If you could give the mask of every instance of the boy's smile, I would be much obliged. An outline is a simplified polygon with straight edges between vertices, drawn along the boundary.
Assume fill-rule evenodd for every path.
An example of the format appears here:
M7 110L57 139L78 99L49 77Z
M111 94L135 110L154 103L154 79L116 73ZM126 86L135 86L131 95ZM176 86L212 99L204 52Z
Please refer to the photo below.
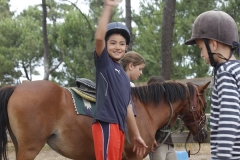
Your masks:
M107 50L110 57L117 61L118 61L124 56L125 52L126 51L128 46L126 45L126 41L124 37L122 35L118 34L112 34L107 41Z

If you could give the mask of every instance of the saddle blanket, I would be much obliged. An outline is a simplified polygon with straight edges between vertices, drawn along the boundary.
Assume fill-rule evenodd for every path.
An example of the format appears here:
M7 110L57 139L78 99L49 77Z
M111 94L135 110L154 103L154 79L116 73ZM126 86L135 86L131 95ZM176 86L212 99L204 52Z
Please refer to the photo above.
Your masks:
M81 97L80 95L75 92L73 88L67 88L70 92L72 96L73 101L75 108L75 112L76 110L77 114L79 114L88 116L93 117L93 115L95 111L96 107L95 106L95 102L93 102Z

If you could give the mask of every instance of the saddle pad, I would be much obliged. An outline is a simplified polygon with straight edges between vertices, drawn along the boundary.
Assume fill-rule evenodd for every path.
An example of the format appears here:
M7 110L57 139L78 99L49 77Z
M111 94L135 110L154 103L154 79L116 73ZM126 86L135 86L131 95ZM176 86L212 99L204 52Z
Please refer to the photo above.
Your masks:
M86 92L82 92L82 91L75 87L71 87L72 90L83 98L92 102L96 102L96 100L95 96Z
M85 99L80 96L71 88L67 88L70 92L72 96L73 101L75 108L75 112L76 110L77 114L79 114L88 116L93 117L93 115L95 111L95 102L90 102L89 100Z

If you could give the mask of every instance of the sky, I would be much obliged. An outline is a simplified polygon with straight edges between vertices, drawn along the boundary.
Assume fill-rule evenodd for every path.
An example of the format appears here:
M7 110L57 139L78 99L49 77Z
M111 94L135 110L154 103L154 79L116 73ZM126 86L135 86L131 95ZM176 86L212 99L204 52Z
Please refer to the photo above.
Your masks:
M11 4L10 10L13 11L17 11L15 12L20 13L23 9L27 9L28 6L32 6L37 4L41 4L42 2L42 0L26 0L22 1L18 0L10 0L10 6ZM83 11L81 12L87 13L88 9L88 5L83 2L83 0L82 1L81 3L81 0L78 0L78 1L77 6ZM131 3L132 3L131 5L134 9L135 10L137 11L139 7L140 0L132 0ZM125 6L125 0L121 0L123 1L119 4L120 6L120 7L124 8ZM71 2L75 3L77 0L71 0ZM62 3L70 3L66 1L64 2Z
M41 4L42 2L42 0L23 0L25 1L17 0L10 0L10 10L13 11L15 11L17 15L18 14L25 9L29 8L28 7L28 6L32 6L37 4ZM78 1L77 5L81 10L82 12L87 13L89 8L87 4L85 4L83 0L78 0ZM43 67L38 68L40 69L36 69L40 72L40 76L34 76L33 74L33 80L42 80L44 72ZM135 11L138 11L140 0L132 0L131 3L133 4L131 4ZM120 7L124 9L125 7L125 0L121 0L123 1L119 4ZM71 2L75 3L77 0L71 0ZM21 81L25 79L21 77L20 79ZM66 1L62 3L70 3ZM125 15L125 10L123 14Z
M21 12L23 9L27 9L28 6L32 6L37 4L41 4L42 2L42 0L24 0L24 2L19 0L10 0L10 6L11 4L10 10L15 11L17 11L17 13ZM84 14L87 10L85 9L89 7L88 6L84 4L79 1L78 5L79 9L80 7L82 11L83 9ZM76 0L72 0L72 2L76 2ZM65 3L70 3L66 1L67 2L62 2Z

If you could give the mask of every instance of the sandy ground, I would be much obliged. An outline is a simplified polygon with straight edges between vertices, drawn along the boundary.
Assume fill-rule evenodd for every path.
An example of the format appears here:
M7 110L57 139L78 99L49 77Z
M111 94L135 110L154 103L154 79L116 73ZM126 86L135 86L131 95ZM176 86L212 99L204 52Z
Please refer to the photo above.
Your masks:
M39 155L34 159L37 160L71 160L60 155L54 151L46 145L42 150ZM200 151L197 155L190 155L192 156L188 159L190 160L211 160L211 158L209 144L203 144ZM15 156L15 152L12 145L13 144L9 144L8 151L8 156L9 160L16 160ZM197 151L198 149L198 145L197 147L194 143L193 145L188 146L193 153ZM183 146L181 145L175 145L175 150L177 151L181 151L185 150ZM143 160L149 160L149 158L147 157Z

